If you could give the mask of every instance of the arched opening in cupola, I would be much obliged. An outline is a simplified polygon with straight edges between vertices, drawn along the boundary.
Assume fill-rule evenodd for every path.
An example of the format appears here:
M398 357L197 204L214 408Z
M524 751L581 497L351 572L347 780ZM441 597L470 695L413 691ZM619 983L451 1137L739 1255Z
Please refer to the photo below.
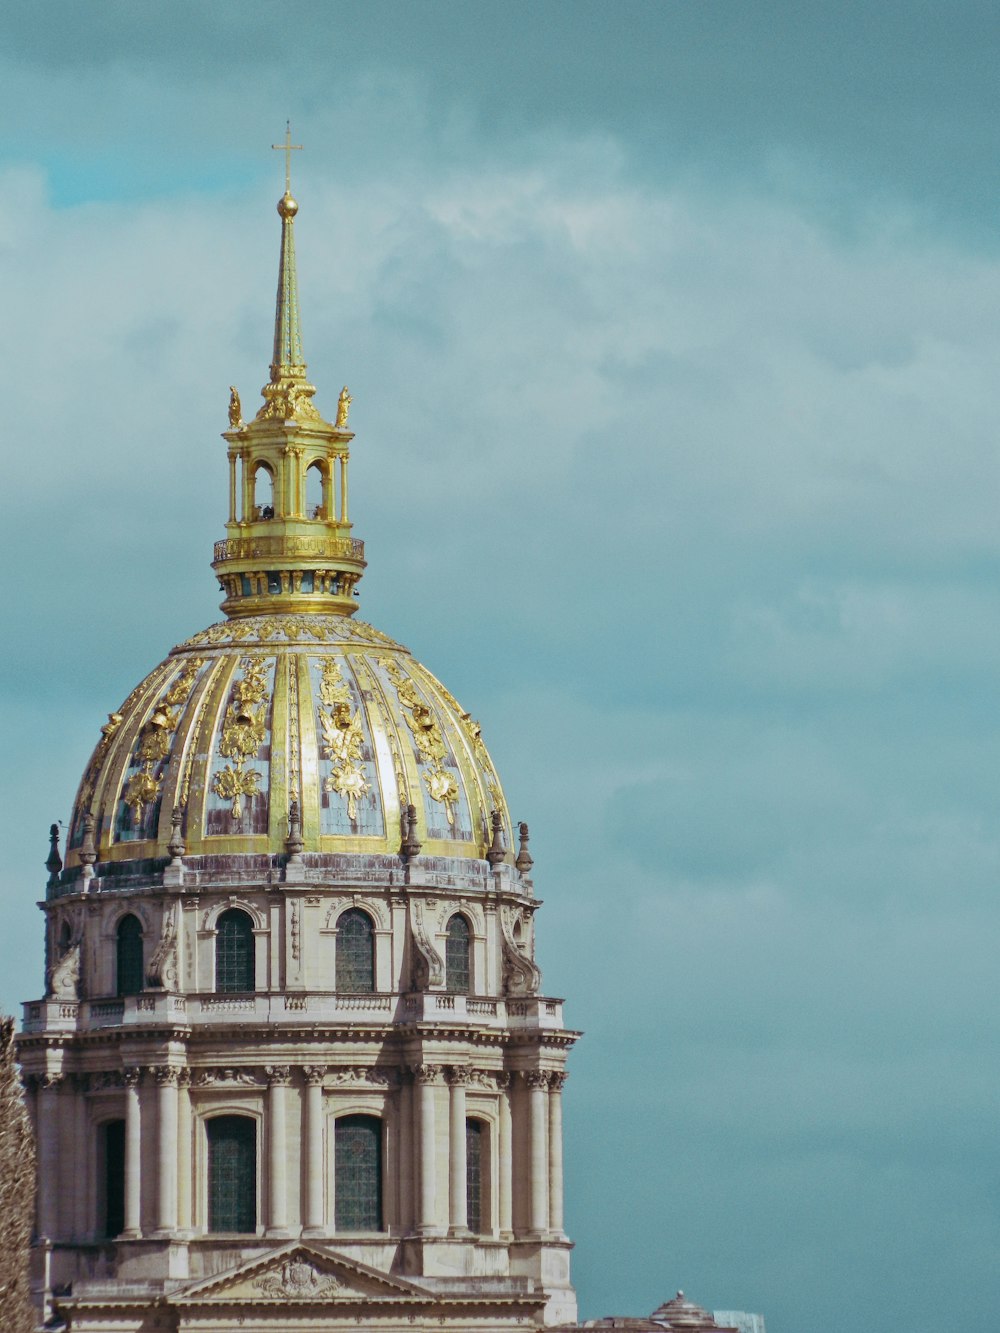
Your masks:
M273 519L275 512L274 475L269 465L263 462L258 462L255 466L253 477L253 519Z
M306 485L305 512L308 518L322 519L331 517L329 498L329 469L321 460L314 460L306 470Z

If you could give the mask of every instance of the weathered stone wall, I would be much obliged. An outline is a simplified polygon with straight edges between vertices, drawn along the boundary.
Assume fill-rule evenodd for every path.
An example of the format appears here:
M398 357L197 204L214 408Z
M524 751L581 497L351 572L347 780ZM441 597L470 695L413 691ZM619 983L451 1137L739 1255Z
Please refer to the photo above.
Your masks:
M35 1168L34 1145L15 1060L13 1019L0 1017L0 1327L7 1333L33 1333L35 1318L30 1305L28 1285L29 1246L32 1232L35 1190Z

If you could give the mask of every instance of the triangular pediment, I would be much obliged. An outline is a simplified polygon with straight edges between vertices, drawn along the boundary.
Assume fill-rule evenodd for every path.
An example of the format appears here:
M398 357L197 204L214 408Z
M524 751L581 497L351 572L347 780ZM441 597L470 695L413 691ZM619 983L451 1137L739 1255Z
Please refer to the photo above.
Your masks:
M314 1245L294 1242L269 1251L235 1268L194 1283L171 1295L171 1305L242 1302L311 1304L361 1300L424 1304L433 1299L430 1293L404 1279L389 1276L345 1256Z

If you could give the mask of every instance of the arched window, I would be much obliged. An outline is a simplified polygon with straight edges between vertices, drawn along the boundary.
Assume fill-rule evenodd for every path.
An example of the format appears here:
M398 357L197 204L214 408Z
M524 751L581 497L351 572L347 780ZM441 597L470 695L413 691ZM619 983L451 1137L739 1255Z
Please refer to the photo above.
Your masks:
M466 1122L466 1179L467 1225L472 1234L481 1234L483 1230L483 1172L485 1160L484 1143L486 1131L483 1122L469 1118Z
M374 989L374 928L372 920L366 913L358 909L349 909L340 916L337 923L336 958L336 989L342 993L372 993Z
M120 996L136 995L143 990L143 960L142 931L140 922L134 915L128 914L122 918L117 927L116 952L116 993Z
M254 519L270 519L274 517L274 479L270 468L265 464L259 462L254 472Z
M101 1232L105 1237L112 1238L120 1235L124 1228L125 1170L125 1121L120 1119L107 1122L100 1127L99 1155L102 1163L103 1191Z
M376 1117L364 1115L349 1115L338 1118L335 1123L335 1226L338 1231L377 1231L382 1229L382 1152L381 1121Z
M222 1115L207 1120L208 1158L208 1231L213 1232L253 1233L256 1229L256 1125L252 1118L235 1115Z
M317 461L309 465L306 474L306 516L310 518L322 518L326 516L327 506L327 489L326 472L321 462Z
M249 992L255 989L253 921L247 913L239 909L228 909L219 916L216 927L216 991L221 992Z
M459 994L468 994L470 990L471 973L470 964L470 931L469 924L463 916L456 914L449 920L447 930L445 966L447 992Z

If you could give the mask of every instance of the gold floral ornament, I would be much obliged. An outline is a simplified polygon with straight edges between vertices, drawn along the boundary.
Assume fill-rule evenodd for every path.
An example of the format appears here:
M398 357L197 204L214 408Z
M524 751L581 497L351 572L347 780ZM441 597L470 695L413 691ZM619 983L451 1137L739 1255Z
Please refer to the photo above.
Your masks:
M396 662L390 659L378 658L379 663L391 678L396 687L398 697L421 759L427 768L422 777L432 799L444 805L448 824L453 825L455 821L455 807L459 794L458 785L453 775L446 770L444 763L448 750L437 719L430 708L420 697L412 680L405 676Z
M335 792L346 800L349 820L357 820L357 800L370 790L362 765L362 749L364 741L359 712L352 713L350 692L336 660L330 657L323 664L320 696L323 706L319 710L319 719L323 735L323 755L332 762L332 772L323 785L326 791Z
M257 755L266 737L265 702L268 692L265 658L257 656L247 656L241 660L242 679L234 683L231 702L223 722L219 754L234 761L214 774L211 789L224 800L232 802L231 812L234 820L242 817L242 798L258 795L260 775L255 769L245 769L246 762Z
M144 807L153 803L159 795L163 780L162 765L170 753L173 735L178 725L181 708L191 693L204 659L196 658L187 664L172 686L164 693L140 731L133 760L142 767L130 777L122 794L123 801L132 811L136 821L140 821Z

